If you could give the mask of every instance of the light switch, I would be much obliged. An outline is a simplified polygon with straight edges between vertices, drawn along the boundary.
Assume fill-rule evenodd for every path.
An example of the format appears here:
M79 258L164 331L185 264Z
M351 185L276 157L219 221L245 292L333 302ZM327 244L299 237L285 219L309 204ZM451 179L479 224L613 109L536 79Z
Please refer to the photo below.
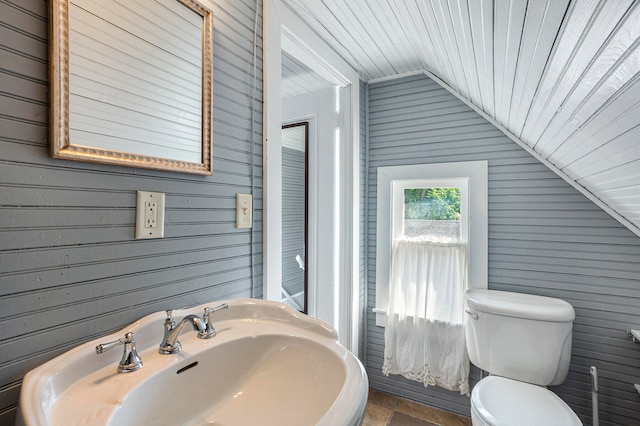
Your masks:
M252 194L237 194L236 201L236 228L252 228Z
M165 194L157 192L137 191L136 222L136 226L135 239L163 238L164 234L164 214Z

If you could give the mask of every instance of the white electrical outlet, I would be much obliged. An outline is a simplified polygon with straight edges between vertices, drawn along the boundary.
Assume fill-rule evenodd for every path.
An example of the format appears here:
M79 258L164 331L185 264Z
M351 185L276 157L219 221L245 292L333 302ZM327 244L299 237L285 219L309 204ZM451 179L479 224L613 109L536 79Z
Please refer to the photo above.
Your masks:
M144 201L144 216L145 214L144 228L157 228L158 224L158 220L157 201Z
M165 194L157 192L137 191L136 224L135 239L163 238L164 234L164 216Z
M252 195L248 194L237 194L236 201L236 228L252 228Z

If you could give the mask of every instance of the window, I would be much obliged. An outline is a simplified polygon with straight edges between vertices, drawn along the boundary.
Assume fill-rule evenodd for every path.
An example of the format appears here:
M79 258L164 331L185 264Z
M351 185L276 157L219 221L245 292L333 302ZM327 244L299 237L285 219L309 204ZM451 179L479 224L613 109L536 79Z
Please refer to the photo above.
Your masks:
M469 288L487 288L487 161L448 163L384 167L378 167L377 206L376 292L376 325L385 326L385 313L388 307L391 253L393 239L426 237L432 240L467 242L469 249Z
M402 238L428 238L432 240L461 241L468 241L468 179L458 179L400 180L392 182L393 216L393 239Z

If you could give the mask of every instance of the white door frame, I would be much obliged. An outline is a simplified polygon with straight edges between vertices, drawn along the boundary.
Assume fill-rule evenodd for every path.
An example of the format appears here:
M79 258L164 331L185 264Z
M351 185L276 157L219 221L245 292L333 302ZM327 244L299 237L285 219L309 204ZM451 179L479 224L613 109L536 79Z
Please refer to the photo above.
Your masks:
M281 55L282 49L309 66L327 80L338 86L346 86L347 97L343 95L340 104L344 119L340 126L340 140L334 144L334 163L321 165L333 169L336 192L331 199L323 199L318 203L332 211L334 216L333 229L320 231L334 234L333 247L317 247L318 251L327 251L334 254L331 261L331 271L327 271L326 282L318 282L318 291L329 296L329 305L318 309L330 309L329 317L321 318L337 328L340 342L354 353L359 354L359 333L361 322L359 299L359 141L359 77L357 72L352 68L294 13L279 0L265 0L263 9L264 65L263 165L264 169L263 204L264 239L263 260L263 297L270 300L281 300L282 269L281 265L282 245L282 173L281 140L282 113L281 98Z

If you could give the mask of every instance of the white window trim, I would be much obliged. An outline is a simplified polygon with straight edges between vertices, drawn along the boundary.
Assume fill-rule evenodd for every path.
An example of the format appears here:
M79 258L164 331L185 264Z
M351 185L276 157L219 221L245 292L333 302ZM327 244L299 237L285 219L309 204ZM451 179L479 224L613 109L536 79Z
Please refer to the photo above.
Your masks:
M391 252L393 233L393 205L391 201L393 183L397 181L468 178L469 202L469 288L488 288L488 161L483 161L462 162L378 167L377 172L377 229L376 252L376 304L374 310L376 314L376 325L385 326L388 303Z

